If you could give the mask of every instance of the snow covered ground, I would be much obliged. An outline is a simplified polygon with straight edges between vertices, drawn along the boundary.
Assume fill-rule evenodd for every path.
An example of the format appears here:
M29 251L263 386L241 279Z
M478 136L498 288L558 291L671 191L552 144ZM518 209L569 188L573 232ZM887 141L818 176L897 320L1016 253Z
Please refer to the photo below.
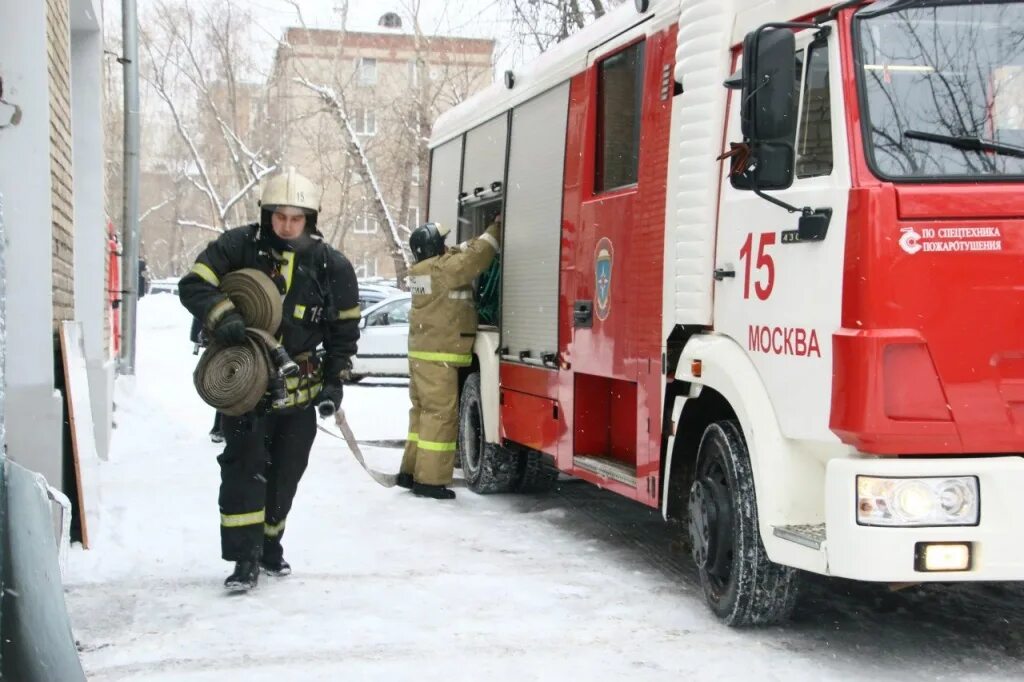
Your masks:
M1024 679L1024 588L1003 584L916 588L893 594L883 587L813 578L791 625L739 632L719 625L706 610L676 528L664 525L656 513L573 480L548 497L477 496L462 488L453 504L419 499L404 491L379 488L365 475L339 441L319 435L289 521L284 547L295 574L283 579L262 578L256 592L240 596L225 596L221 586L230 566L219 558L216 447L207 440L213 413L194 395L187 315L172 295L153 295L140 301L137 378L119 382L113 454L100 468L103 497L99 528L91 528L93 550L71 552L66 597L89 679L98 681L465 680L629 680ZM344 406L359 440L404 439L408 401L403 385L347 387ZM400 450L366 447L368 459L381 470L397 471Z

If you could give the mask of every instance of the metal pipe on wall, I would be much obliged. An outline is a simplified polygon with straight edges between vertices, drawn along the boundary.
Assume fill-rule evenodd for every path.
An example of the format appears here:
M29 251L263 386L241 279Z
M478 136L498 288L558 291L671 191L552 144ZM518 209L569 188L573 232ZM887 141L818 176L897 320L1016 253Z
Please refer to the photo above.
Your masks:
M136 314L139 295L139 158L139 79L138 56L138 25L136 0L122 0L123 52L122 58L124 85L124 148L123 167L124 199L122 233L122 341L119 369L120 374L134 375L136 352Z

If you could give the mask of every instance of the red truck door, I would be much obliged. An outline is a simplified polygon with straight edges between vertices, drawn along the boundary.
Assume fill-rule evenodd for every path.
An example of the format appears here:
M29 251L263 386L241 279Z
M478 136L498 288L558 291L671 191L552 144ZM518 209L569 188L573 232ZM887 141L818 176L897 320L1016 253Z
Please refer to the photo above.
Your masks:
M661 326L665 185L671 94L671 68L675 29L646 37L642 25L592 52L588 71L574 78L571 85L563 233L561 358L564 376L562 404L572 422L572 452L559 452L559 468L638 500L657 505L661 386Z

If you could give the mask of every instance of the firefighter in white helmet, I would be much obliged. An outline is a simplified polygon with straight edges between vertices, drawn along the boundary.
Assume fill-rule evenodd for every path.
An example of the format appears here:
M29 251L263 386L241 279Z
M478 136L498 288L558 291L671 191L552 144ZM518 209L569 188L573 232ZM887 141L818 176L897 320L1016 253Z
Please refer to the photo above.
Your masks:
M218 287L227 272L255 267L273 278L283 296L282 322L276 334L290 357L300 365L300 377L287 379L288 401L284 408L271 408L268 399L242 417L221 417L226 448L218 458L221 470L220 507L222 557L236 565L224 585L233 592L254 588L261 568L268 574L282 576L292 572L280 545L287 517L300 479L305 470L316 431L315 405L325 417L341 406L343 381L357 348L360 315L357 280L349 260L325 243L316 225L320 204L320 190L292 168L267 180L262 192L260 222L226 231L207 246L178 286L182 304L205 325L208 335L224 346L246 341L245 321Z
M449 230L437 223L428 223L417 228L410 236L410 248L416 262L409 270L409 283L412 296L409 330L410 395L411 403L409 431L398 480L399 485L411 489L417 495L441 499L454 499L455 492L446 487L452 481L458 419L458 369L470 365L478 321L472 287L472 281L487 268L499 250L500 216L480 237L446 251L444 242Z

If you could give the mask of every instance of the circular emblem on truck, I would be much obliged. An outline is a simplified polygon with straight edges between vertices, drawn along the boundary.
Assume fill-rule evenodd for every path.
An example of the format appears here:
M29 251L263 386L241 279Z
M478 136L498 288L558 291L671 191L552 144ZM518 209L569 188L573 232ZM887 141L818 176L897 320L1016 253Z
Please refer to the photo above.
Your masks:
M610 296L611 292L614 250L611 240L606 237L599 240L595 249L595 304L597 317L602 321L606 320L610 313L611 301Z
M916 231L913 227L906 227L901 229L901 236L899 240L900 247L907 253L912 255L917 253L922 249L921 240L921 234Z

